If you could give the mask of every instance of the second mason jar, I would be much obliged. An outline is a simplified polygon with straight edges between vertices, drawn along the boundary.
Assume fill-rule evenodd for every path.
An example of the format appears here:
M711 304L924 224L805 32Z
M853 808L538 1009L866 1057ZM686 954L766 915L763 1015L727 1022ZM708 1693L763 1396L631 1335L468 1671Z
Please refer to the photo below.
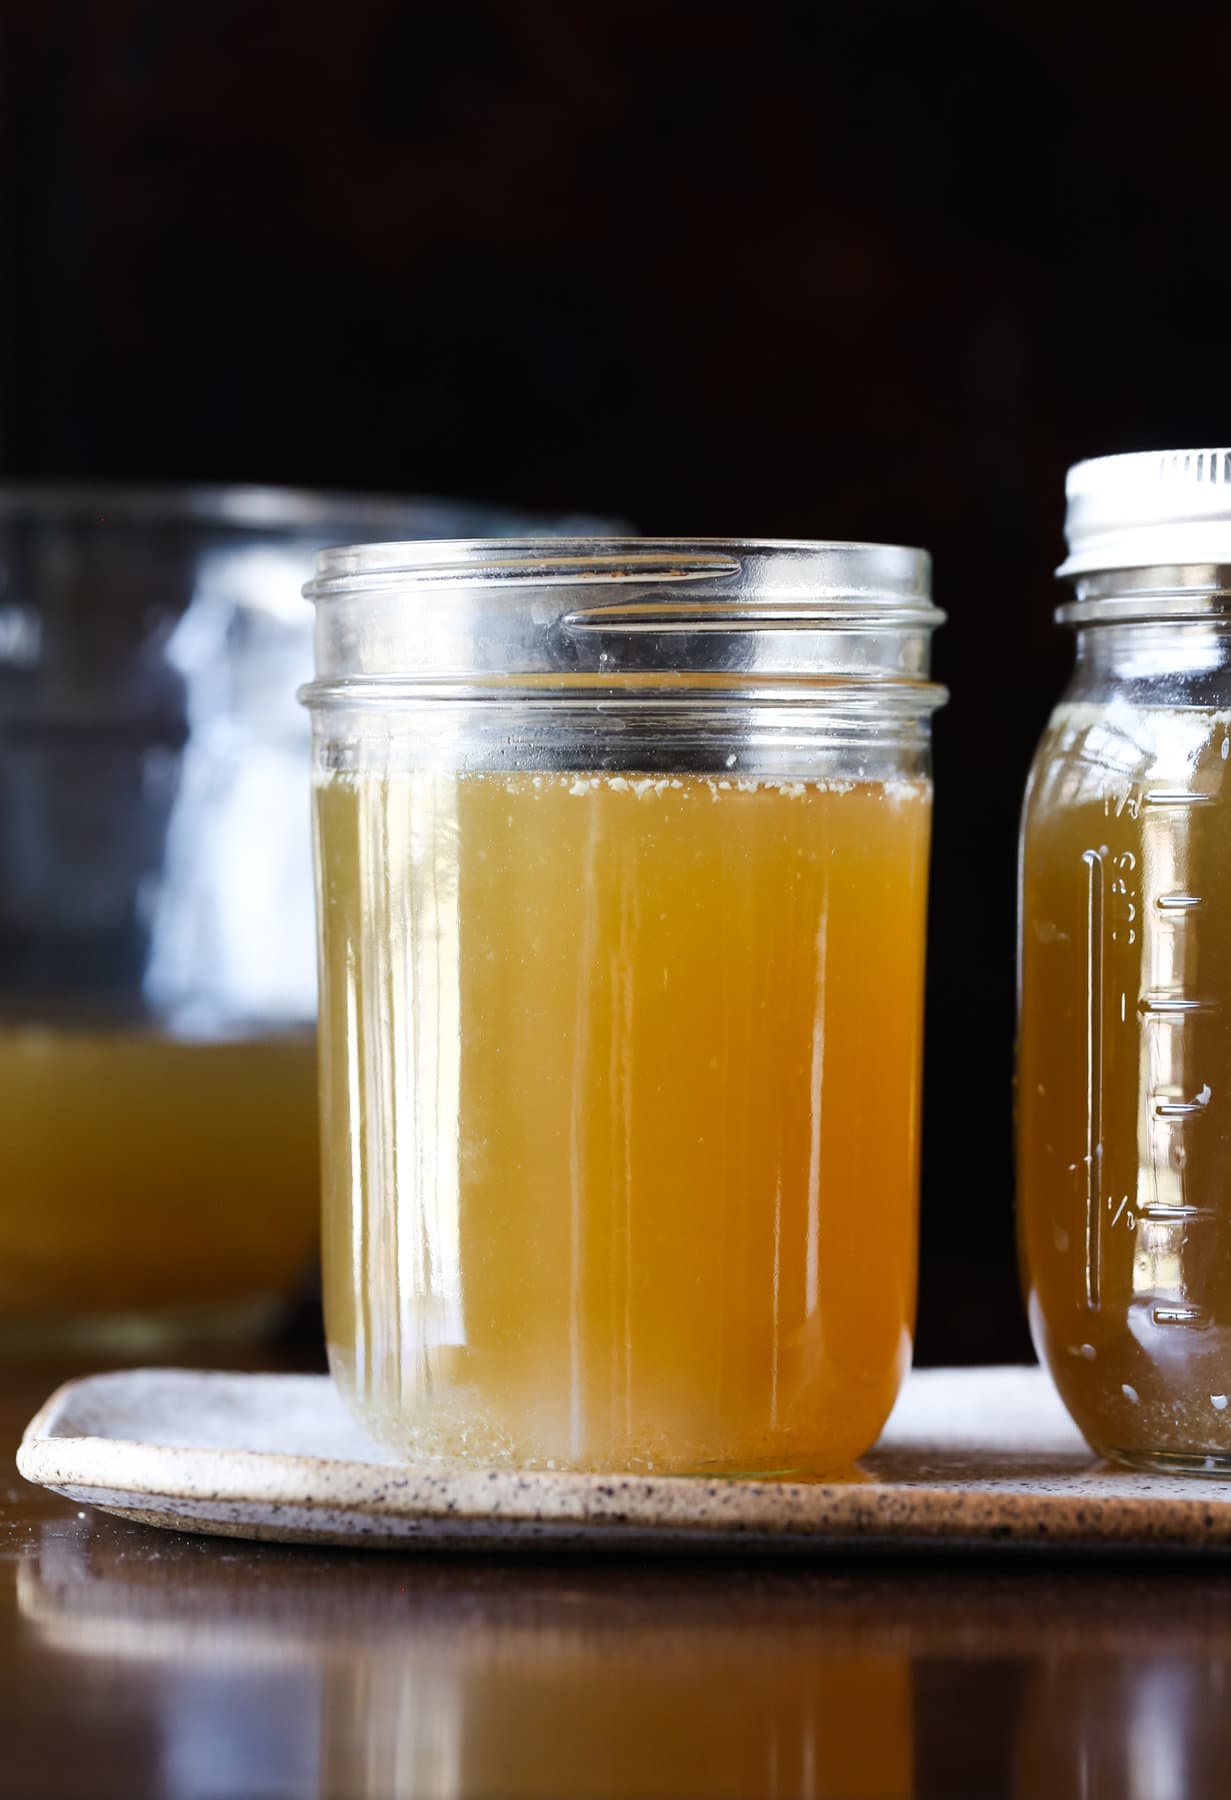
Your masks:
M1022 834L1018 1110L1019 1225L1031 1321L1037 1346L1077 1424L1100 1452L1144 1468L1231 1472L1231 983L1231 450L1120 455L1076 466L1068 482L1068 560L1060 572L1076 590L1059 615L1078 634L1075 674L1044 735L1031 776Z
M377 545L323 554L316 575L315 792L320 917L325 1293L330 1360L341 1389L374 1434L405 1455L506 1466L615 1471L820 1472L856 1458L878 1435L909 1363L914 1308L925 899L930 813L928 639L936 621L924 552L873 545L634 540Z

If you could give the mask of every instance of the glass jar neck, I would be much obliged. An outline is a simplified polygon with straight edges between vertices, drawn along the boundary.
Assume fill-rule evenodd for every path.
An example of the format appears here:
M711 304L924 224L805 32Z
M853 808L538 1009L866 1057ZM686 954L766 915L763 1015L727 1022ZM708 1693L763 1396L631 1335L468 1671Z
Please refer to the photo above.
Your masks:
M1076 627L1076 665L1069 695L1092 694L1112 687L1132 692L1153 704L1226 705L1231 689L1231 567L1195 564L1095 572L1076 579L1074 598L1057 609L1057 621Z
M1225 686L1231 679L1231 614L1223 618L1202 621L1155 619L1078 626L1076 646L1075 680L1159 685L1214 680Z
M1188 564L1099 571L1077 577L1073 585L1073 597L1057 608L1057 621L1078 626L1124 622L1209 621L1231 614L1231 566L1205 564Z

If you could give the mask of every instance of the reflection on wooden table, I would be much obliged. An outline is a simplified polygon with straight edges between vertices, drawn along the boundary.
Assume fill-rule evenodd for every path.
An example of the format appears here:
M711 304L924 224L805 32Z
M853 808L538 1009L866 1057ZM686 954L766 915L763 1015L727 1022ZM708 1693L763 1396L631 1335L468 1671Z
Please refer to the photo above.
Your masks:
M909 1654L894 1629L831 1618L793 1578L734 1582L721 1566L629 1570L624 1567L398 1564L382 1556L342 1572L282 1553L239 1605L234 1560L220 1583L205 1560L187 1590L168 1584L156 1564L144 1578L96 1570L88 1547L60 1541L19 1572L19 1607L46 1645L70 1656L148 1662L183 1673L277 1671L320 1699L320 1791L327 1794L672 1794L895 1795L910 1792L912 1719Z
M13 1481L0 1544L0 1707L10 1758L0 1792L239 1796L268 1793L385 1800L385 1796L787 1796L815 1800L1006 1794L1064 1800L1222 1793L1231 1750L1231 1720L1221 1698L1231 1685L1231 1568L1221 1562L847 1557L844 1561L506 1561L264 1547L158 1533L85 1513Z

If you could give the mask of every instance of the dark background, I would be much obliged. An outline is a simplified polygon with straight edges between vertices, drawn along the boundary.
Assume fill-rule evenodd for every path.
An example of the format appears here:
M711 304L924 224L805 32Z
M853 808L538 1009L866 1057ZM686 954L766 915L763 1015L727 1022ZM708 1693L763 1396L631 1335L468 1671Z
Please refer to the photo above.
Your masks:
M1111 13L1058 4L672 4L667 0L574 0L568 7L297 0L0 0L0 476L245 480L432 492L625 516L649 533L865 537L923 543L935 552L938 600L951 614L936 656L954 699L939 721L926 1106L922 1357L964 1361L1025 1353L1012 1244L1011 1069L1015 817L1033 740L1063 681L1069 649L1051 623L1066 463L1100 451L1227 441L1231 419L1225 99L1231 16L1223 7L1120 5Z

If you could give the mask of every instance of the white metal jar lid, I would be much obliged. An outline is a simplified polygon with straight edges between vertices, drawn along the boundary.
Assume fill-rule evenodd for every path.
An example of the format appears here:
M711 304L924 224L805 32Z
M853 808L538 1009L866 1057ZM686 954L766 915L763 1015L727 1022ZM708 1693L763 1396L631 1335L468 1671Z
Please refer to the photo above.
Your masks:
M1114 455L1080 462L1069 469L1066 481L1066 537L1069 555L1056 573L1063 579L1116 570L1191 565L1231 565L1231 448L1155 451Z

